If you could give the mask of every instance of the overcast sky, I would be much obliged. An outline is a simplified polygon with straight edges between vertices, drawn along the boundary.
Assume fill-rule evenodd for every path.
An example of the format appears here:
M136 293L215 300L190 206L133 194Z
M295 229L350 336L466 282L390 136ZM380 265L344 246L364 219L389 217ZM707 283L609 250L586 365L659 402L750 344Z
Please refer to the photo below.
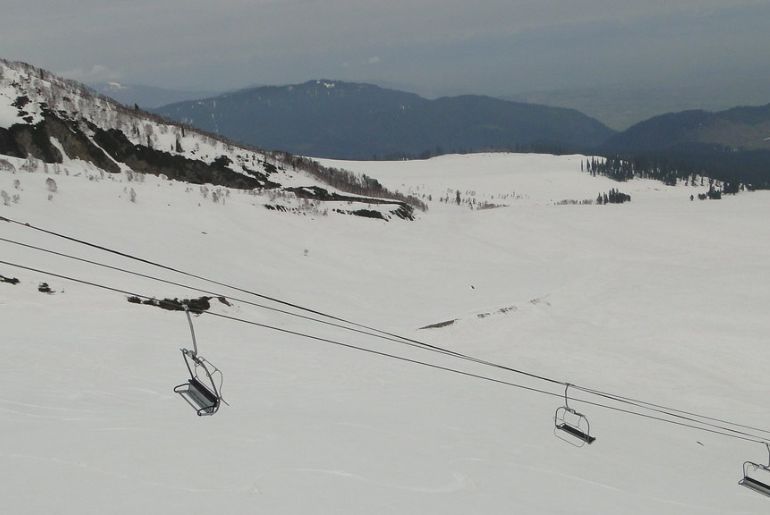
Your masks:
M430 95L469 93L504 95L526 91L586 87L609 83L679 84L734 76L736 80L761 80L768 85L770 103L770 0L390 0L384 1L310 0L3 0L0 9L0 57L25 61L86 82L109 80L189 90L225 90L256 84L285 84L320 78L377 82Z

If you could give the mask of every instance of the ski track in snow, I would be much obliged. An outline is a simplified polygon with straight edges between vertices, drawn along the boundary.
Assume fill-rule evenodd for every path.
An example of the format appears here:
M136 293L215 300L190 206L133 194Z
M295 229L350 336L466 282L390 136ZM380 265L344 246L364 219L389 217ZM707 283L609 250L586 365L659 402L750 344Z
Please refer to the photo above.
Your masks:
M170 484L145 480L139 477L122 474L92 466L83 461L72 461L55 458L30 455L16 454L11 454L7 455L0 455L2 458L27 460L53 464L83 470L90 474L94 474L101 475L118 479L122 481L129 481L133 484L139 484L150 487L194 493L212 493L243 492L248 490L248 487L238 488L223 488L215 489L193 488Z
M412 492L432 494L450 493L459 491L465 489L469 484L467 478L461 474L455 473L452 474L452 480L442 486L434 487L423 487L381 482L368 479L358 474L343 471L318 469L298 468L292 471L305 473L320 474L354 480L360 482L381 488L395 490L400 490Z

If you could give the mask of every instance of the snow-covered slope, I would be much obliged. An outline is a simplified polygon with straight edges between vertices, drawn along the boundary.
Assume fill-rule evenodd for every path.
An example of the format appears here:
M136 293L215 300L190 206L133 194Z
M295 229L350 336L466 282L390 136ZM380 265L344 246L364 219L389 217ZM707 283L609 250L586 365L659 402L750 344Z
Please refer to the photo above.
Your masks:
M336 177L311 162L278 152L265 152L239 146L215 136L163 120L154 115L125 107L77 83L62 79L48 72L24 63L10 62L0 59L0 154L30 160L28 167L50 165L66 172L75 170L71 163L76 162L100 174L134 173L155 175L200 185L227 186L281 197L282 203L262 203L269 208L296 212L306 204L324 202L326 212L359 215L384 219L412 218L412 207L407 204L409 199L396 199L376 184L359 177ZM326 184L330 176L334 179L335 188Z
M0 412L0 494L5 512L37 514L155 513L386 514L766 514L769 501L736 486L744 459L765 460L762 446L579 404L598 439L591 447L574 448L553 437L553 418L559 399L205 315L194 318L202 353L224 371L226 406L213 418L199 418L170 389L187 378L178 348L190 344L184 314L126 302L125 296L0 264L0 274L21 280L17 286L0 282L0 353L4 362ZM248 191L221 188L217 203L197 186L150 176L129 183L127 174L102 174L79 163L33 169L13 157L0 175L0 187L10 198L0 215L53 229L186 270L458 351L568 381L767 428L767 384L770 289L767 283L769 194L760 192L713 201L689 202L696 189L635 180L620 187L634 199L623 205L556 205L562 200L590 199L618 184L579 172L580 157L496 155L446 157L408 163L327 163L357 169L402 192L430 196L430 210L414 223L398 224L311 212L296 217L265 209ZM560 393L559 387L236 302L230 307L214 301L215 312ZM158 297L197 297L197 293L0 242L0 259ZM219 291L217 287L51 237L16 225L0 222L0 236ZM470 190L479 199L507 207L469 209ZM438 200L461 191L461 205ZM36 290L44 280L58 293L47 295ZM440 329L417 329L449 320L457 321ZM229 295L271 304L236 291Z
M145 145L149 142L152 146L174 155L180 155L210 163L222 155L232 158L241 166L262 156L250 155L242 159L237 159L238 149L223 142L192 131L184 135L181 127L165 123L142 112L134 112L89 90L77 83L59 78L54 75L26 64L0 61L0 128L7 129L17 124L33 125L43 121L45 111L79 122L90 122L103 130L118 129L135 145ZM183 150L177 150L177 140ZM20 104L19 97L26 97Z

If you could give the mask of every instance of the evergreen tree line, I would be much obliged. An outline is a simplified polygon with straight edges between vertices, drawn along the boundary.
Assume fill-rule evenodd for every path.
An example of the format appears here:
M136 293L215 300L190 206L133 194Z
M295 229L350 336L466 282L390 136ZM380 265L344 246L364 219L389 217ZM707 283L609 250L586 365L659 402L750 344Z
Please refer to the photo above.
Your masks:
M620 204L631 201L631 196L627 194L623 193L616 189L612 189L607 193L599 194L595 202L600 205L605 204Z
M758 150L754 151L730 150L719 147L708 147L695 145L672 150L668 154L646 155L614 155L601 159L591 158L580 164L582 170L593 175L602 175L617 181L622 182L635 178L647 178L661 181L668 185L675 185L680 181L690 184L706 186L705 179L712 191L718 183L722 193L733 194L743 190L770 189L770 151Z

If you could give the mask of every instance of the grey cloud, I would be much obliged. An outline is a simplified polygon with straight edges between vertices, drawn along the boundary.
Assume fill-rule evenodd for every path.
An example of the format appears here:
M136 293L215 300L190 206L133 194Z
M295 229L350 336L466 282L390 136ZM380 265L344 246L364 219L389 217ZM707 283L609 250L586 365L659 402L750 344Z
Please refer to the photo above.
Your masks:
M395 83L438 94L466 91L499 94L525 90L589 85L606 81L679 80L721 69L740 74L768 66L770 8L766 1L746 0L481 0L472 4L466 0L392 0L388 2L362 2L358 0L142 0L105 2L93 0L6 0L0 20L4 57L25 60L86 81L98 62L126 81L189 89L223 89L255 84L297 82L316 77Z
M60 73L68 78L83 82L100 82L104 81L117 80L121 78L121 73L106 66L98 64L96 64L87 69L77 68L61 71Z

